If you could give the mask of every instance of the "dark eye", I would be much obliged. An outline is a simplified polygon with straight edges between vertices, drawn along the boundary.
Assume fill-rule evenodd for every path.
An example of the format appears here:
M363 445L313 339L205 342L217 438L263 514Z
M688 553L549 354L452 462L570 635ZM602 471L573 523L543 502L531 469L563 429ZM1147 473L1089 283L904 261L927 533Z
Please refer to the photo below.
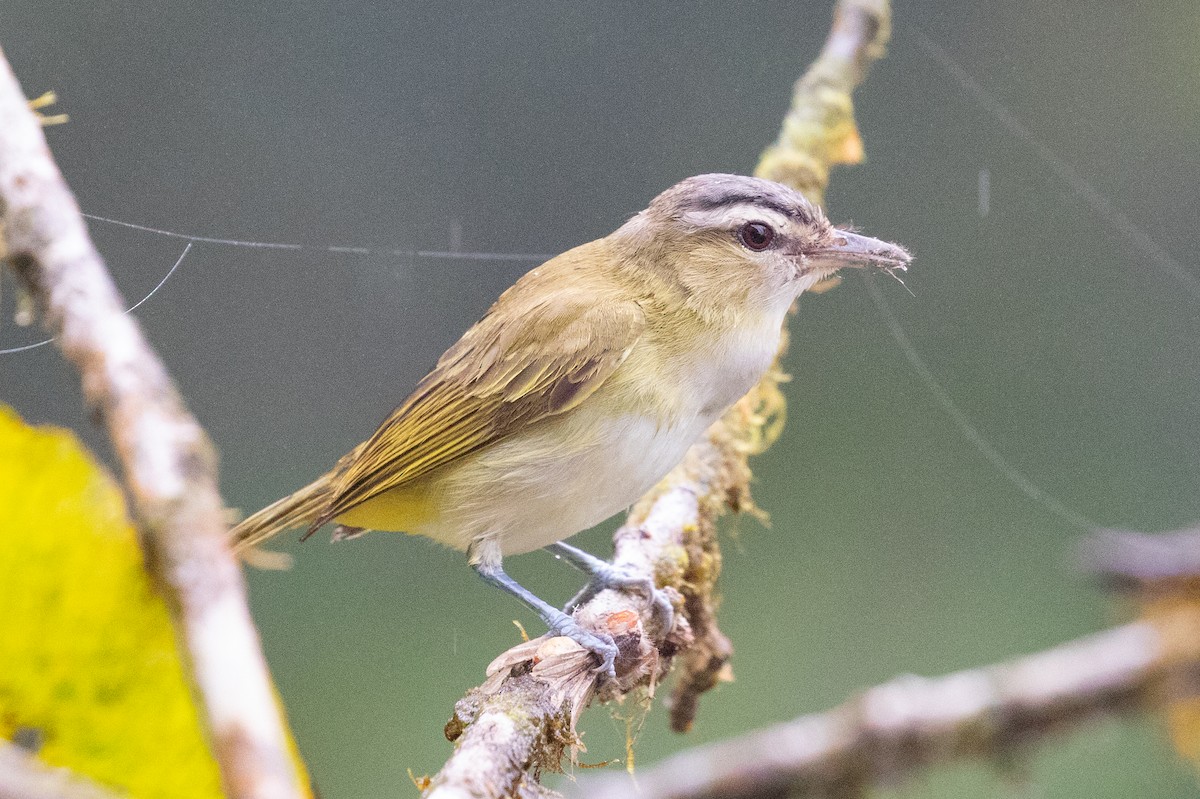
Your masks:
M762 251L769 247L775 237L775 231L770 225L757 221L751 221L743 224L738 231L738 237L743 246L754 251Z

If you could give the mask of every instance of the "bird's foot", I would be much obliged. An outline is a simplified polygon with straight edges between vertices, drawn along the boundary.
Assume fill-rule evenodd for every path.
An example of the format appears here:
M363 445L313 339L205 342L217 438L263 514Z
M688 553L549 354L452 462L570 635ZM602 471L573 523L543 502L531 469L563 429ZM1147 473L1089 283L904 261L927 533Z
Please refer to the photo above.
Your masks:
M567 614L605 590L610 589L642 596L652 611L652 618L664 633L672 628L674 617L673 605L664 593L656 589L652 580L632 573L563 542L559 542L545 547L548 551L589 575L589 581L581 591L568 602L564 610Z
M674 607L664 592L657 589L651 579L634 574L625 569L599 560L595 566L589 569L589 581L580 592L568 602L564 609L567 614L590 600L602 591L610 589L639 596L652 608L652 617L663 631L670 630L673 623Z
M606 675L611 678L615 678L615 660L619 652L612 635L593 632L582 627L569 614L561 613L556 617L547 621L551 634L567 637L598 657L601 662L595 671Z
M604 633L596 633L584 628L570 615L551 606L526 589L506 574L500 564L498 554L492 553L493 557L480 556L478 551L469 550L471 565L484 580L514 596L535 612L547 625L552 635L563 636L575 642L598 657L600 661L597 671L615 679L615 660L619 651L612 636Z

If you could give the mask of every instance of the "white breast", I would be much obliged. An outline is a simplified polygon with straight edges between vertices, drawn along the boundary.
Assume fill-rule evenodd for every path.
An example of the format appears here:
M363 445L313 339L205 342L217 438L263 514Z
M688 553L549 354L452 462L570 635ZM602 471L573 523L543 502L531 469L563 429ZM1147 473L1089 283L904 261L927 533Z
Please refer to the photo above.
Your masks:
M681 379L684 385L692 386L697 413L713 421L754 386L772 362L778 349L781 321L777 322L772 319L755 328L748 328L738 334L726 335L696 353L685 366L686 373Z
M748 331L744 335L720 338L720 343L698 348L662 367L662 380L687 389L678 393L669 420L635 413L613 414L607 403L590 398L571 412L485 449L473 457L441 485L441 507L437 520L418 532L462 549L482 537L496 540L505 555L532 551L591 527L630 506L681 461L686 451L722 413L754 385L771 362L777 349L779 326L771 330Z

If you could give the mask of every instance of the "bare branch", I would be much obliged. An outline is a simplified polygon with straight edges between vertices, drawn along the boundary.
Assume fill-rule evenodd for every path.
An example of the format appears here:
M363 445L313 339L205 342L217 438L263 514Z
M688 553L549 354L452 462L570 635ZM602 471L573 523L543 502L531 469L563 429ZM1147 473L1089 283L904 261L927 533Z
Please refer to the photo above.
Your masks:
M42 763L38 758L15 745L0 741L0 799L117 799L119 795L83 779L65 769L53 768Z
M1200 664L1200 613L1190 608L1154 623L1142 622L1126 625L1005 664L969 670L930 680L909 675L877 687L832 711L806 716L732 740L690 750L638 773L636 790L626 776L582 782L577 793L592 799L750 799L754 797L855 797L875 786L892 785L931 765L972 758L1001 760L1097 718L1157 706L1171 699L1172 688L1194 676Z
M564 639L538 639L510 650L490 665L488 681L459 702L446 733L459 747L432 783L426 797L496 797L540 792L535 780L542 769L556 769L563 753L576 744L573 721L592 698L609 699L641 688L652 692L678 653L683 665L672 699L671 725L678 731L690 728L701 695L722 677L733 648L716 627L711 595L721 564L714 523L727 509L750 509L748 456L766 449L779 434L784 401L777 385L785 378L776 367L690 450L684 462L637 505L615 537L615 563L634 574L651 580L675 600L675 625L665 630L651 602L610 591L601 593L577 611L579 623L610 632L620 648L616 679L597 683L588 654ZM833 28L821 56L796 85L794 101L778 141L765 152L756 174L792 185L819 202L833 165L861 160L862 146L854 124L850 92L862 79L869 64L882 54L890 29L887 0L843 0L836 9Z
M38 302L50 331L81 372L85 398L106 425L122 465L152 569L167 597L191 665L191 671L229 796L279 799L307 796L288 746L288 737L245 600L245 590L238 564L226 547L223 506L217 490L215 455L201 427L186 409L167 372L124 307L88 234L76 203L51 156L38 122L0 51L0 251Z

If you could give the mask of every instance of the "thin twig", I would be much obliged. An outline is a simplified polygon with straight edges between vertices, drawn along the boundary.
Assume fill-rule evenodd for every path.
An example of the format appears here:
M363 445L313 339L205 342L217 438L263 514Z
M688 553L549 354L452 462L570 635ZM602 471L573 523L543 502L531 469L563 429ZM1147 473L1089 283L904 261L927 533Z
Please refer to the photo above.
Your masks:
M782 417L781 372L776 368L726 415L653 492L639 503L615 537L615 563L638 576L648 578L674 599L676 624L665 630L649 602L606 590L577 610L579 623L611 632L620 648L616 679L597 683L588 654L561 638L535 640L514 648L492 662L487 682L458 703L446 733L458 747L429 788L427 798L525 796L543 792L536 780L542 770L556 769L563 754L577 745L573 722L589 700L613 698L639 689L652 692L678 653L683 664L672 700L672 727L684 731L692 724L700 695L723 677L733 648L716 627L712 595L721 562L715 536L715 520L728 509L750 509L748 456L769 447L778 434ZM836 7L833 28L820 57L796 85L793 104L778 141L766 151L755 174L791 185L820 202L832 165L860 161L863 151L854 122L850 92L862 80L870 63L881 56L891 28L887 0L844 0Z
M308 795L289 748L287 732L246 603L245 589L238 565L227 548L223 506L217 488L215 455L203 431L185 407L166 370L125 308L88 234L76 202L52 158L41 129L0 50L0 252L38 302L49 331L80 371L86 400L107 427L122 466L152 570L166 596L180 634L228 796L294 799Z
M963 671L935 679L906 676L876 687L836 709L803 717L730 740L686 751L637 774L636 787L625 777L581 782L577 793L590 799L745 799L785 796L795 799L863 796L873 787L892 786L928 766L971 758L1005 762L1022 750L1103 717L1156 706L1171 699L1172 685L1193 675L1200 666L1200 613L1190 608L1154 623L1139 621L1004 664Z

